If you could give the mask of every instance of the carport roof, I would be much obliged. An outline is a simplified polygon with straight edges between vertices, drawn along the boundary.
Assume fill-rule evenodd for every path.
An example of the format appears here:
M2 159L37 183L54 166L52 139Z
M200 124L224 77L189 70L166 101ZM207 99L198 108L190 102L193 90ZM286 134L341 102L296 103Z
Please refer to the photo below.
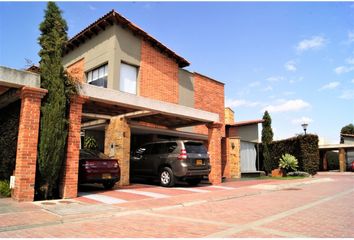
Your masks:
M99 114L113 117L119 115L126 117L135 121L141 121L164 126L171 128L177 128L214 122L218 122L220 118L218 114L184 106L172 103L165 102L131 94L111 89L97 87L95 86L83 83L81 87L81 95L88 97L89 101L84 104L83 113Z
M354 149L354 144L331 144L327 145L319 145L319 149L322 150L331 150L348 149Z

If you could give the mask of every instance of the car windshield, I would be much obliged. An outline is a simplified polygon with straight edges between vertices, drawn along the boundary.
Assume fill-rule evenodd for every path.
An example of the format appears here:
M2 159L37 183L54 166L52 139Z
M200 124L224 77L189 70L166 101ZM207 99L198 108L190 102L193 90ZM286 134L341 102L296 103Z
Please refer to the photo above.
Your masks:
M95 150L81 149L80 152L80 159L111 159L108 156L100 152Z
M194 142L184 142L184 143L186 150L187 153L193 153L206 154L207 152L207 151L204 145L202 144L204 143Z

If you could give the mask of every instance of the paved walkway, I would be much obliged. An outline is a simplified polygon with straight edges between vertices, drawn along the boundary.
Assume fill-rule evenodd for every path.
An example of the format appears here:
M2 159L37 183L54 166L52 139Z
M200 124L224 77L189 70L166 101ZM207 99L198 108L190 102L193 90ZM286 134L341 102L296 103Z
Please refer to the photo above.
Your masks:
M354 174L345 174L335 173L326 175L320 174L313 178L289 181L285 180L234 181L215 186L202 185L196 188L164 188L139 184L113 191L95 192L82 192L81 197L71 200L51 201L31 203L17 203L9 199L0 199L0 237L181 237L350 237L354 238Z

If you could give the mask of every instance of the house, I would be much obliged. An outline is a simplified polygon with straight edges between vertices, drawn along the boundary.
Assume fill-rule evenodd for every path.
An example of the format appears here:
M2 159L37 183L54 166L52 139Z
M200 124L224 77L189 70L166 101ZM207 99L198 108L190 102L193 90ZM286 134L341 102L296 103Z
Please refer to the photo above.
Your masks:
M230 140L227 141L233 141L233 146L239 146L235 149L240 151L239 161L237 160L240 164L239 174L250 174L259 173L260 168L259 157L259 130L258 125L265 121L262 119L244 121L235 122L234 112L231 108L227 107L225 110L225 130L226 138ZM237 176L240 177L240 175Z
M134 148L147 141L162 139L194 139L204 141L209 151L212 170L208 180L213 184L221 183L223 177L239 177L239 151L225 134L224 105L224 83L196 72L191 72L183 69L191 64L185 59L119 14L112 10L69 40L62 60L69 73L81 83L80 94L71 100L69 112L69 127L66 158L64 162L64 169L60 184L60 194L63 199L77 197L78 166L81 135L94 136L99 143L99 148L110 156L118 159L121 169L121 185L129 184L129 167L130 153ZM0 110L15 101L21 103L18 134L13 198L22 201L32 201L34 196L34 184L35 180L40 109L41 99L48 92L40 87L40 79L33 69L29 73L0 66Z

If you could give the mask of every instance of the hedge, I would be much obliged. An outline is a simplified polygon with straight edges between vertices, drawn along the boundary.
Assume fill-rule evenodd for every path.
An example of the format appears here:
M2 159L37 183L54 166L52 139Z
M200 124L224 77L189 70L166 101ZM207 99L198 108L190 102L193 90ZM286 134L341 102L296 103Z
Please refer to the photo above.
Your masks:
M17 141L19 121L20 109L21 101L17 101L0 110L0 170L0 180L9 180L12 173L15 168Z
M319 169L320 159L318 145L318 135L306 134L308 135L300 135L296 137L291 138L279 141L274 141L268 145L271 160L270 167L263 166L264 170L269 173L274 169L278 168L279 160L283 154L288 153L295 156L297 158L299 167L299 171L307 172L313 175L316 174ZM263 151L264 146L261 145L260 151ZM263 154L259 154L261 159ZM263 159L260 160L263 162Z

